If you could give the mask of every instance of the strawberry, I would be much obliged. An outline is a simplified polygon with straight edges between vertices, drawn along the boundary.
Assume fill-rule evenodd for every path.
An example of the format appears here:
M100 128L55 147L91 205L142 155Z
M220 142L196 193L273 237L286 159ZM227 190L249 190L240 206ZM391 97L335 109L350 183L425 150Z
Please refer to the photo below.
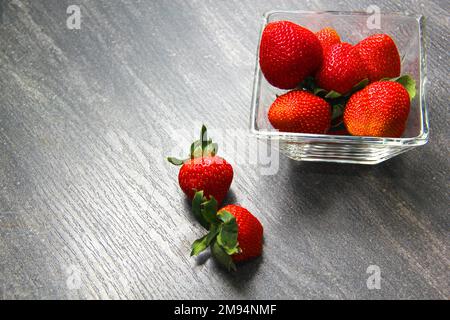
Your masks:
M333 45L341 42L339 34L333 28L329 27L326 27L315 33L321 44L324 52Z
M375 82L384 78L390 78L399 77L401 70L401 64L399 52L393 39L389 36L385 34L375 34L361 41L355 46L359 52L361 59L365 65L368 77L371 82Z
M344 123L349 133L353 135L362 136L391 137L400 137L404 131L409 113L410 109L410 96L405 88L402 84L391 81L380 81L371 84L351 96L346 106L344 113Z
M218 262L228 269L236 269L234 262L242 262L260 256L262 252L263 238L263 228L259 220L246 209L237 205L228 205L217 211L217 203L213 196L209 201L204 197L202 191L198 191L194 196L192 207L194 214L205 228L209 230L207 234L193 243L192 248L191 256L195 256L209 247L211 247L211 252Z
M233 170L231 165L223 158L216 156L205 156L187 160L182 166L179 172L179 184L184 193L191 199L192 199L196 190L204 190L207 197L214 196L220 204L225 197L231 184L233 176Z
M235 217L238 228L238 234L237 239L240 249L240 253L232 255L232 260L236 262L245 261L260 256L262 252L263 227L257 218L246 209L237 205L228 205L220 209L219 213L226 211L230 213Z
M191 146L191 154L189 159L181 160L175 158L169 157L168 161L176 165L182 165L178 177L179 185L188 198L193 199L195 192L202 189L207 199L212 196L220 203L223 201L230 187L233 177L233 168L226 160L220 157L216 156L218 145L207 139L207 131L204 125L201 131L201 139L196 141Z
M306 91L294 90L282 95L278 96L269 109L268 117L270 122L274 128L284 132L291 132L314 133L323 134L329 130L331 121L331 107L325 100Z
M316 78L318 86L328 91L334 91L343 94L347 93L356 85L367 77L364 65L361 60L357 49L353 46L347 43L339 43L331 46L324 54L323 63L316 75Z
M320 43L315 34L309 30L294 23L287 21L278 21L267 24L262 34L259 52L259 61L261 69L265 77L270 84L281 89L293 89L303 81L308 76L314 74L319 67L322 61L322 48Z

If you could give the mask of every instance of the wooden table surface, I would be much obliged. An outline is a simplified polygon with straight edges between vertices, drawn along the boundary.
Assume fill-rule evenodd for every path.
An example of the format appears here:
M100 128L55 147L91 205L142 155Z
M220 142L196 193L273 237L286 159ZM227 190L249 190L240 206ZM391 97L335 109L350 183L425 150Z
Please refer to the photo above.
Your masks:
M194 220L176 182L178 169L168 164L163 157L183 151L182 140L190 141L203 122L217 134L219 144L227 139L219 133L248 129L255 54L262 14L273 9L336 10L364 10L374 1L241 1L187 1L2 0L0 34L0 298L162 298L213 299L294 298L369 299L450 298L450 254L448 105L449 61L449 6L447 1L376 1L383 12L421 13L427 16L430 140L428 144L376 166L294 162L281 155L277 174L263 176L259 166L241 159L233 152L223 154L235 167L235 176L228 202L239 202L259 217L265 228L264 257L243 265L234 273L226 273L206 254L196 259L189 256L191 242L204 232ZM81 6L81 29L68 29L66 9L73 4ZM381 273L381 289L369 290L366 284L369 265L379 266ZM249 144L246 151L255 152L255 144Z

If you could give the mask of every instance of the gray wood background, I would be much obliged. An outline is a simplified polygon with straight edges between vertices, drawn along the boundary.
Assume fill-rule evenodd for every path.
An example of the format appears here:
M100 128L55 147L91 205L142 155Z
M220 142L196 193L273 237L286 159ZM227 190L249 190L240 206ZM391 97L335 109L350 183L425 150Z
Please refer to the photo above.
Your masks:
M260 168L231 152L222 154L235 165L235 177L228 202L240 202L259 217L265 228L265 250L261 259L242 265L236 273L223 272L206 254L197 259L189 257L190 243L204 232L190 215L189 206L177 187L177 169L165 162L164 155L180 155L203 122L216 132L218 142L223 144L226 137L219 135L225 130L247 130L255 55L262 13L271 9L364 10L374 1L187 1L2 0L0 32L0 298L217 298L329 298L333 299L426 298L450 299L450 286L448 161L449 3L445 1L376 1L383 11L419 13L427 16L429 97L431 136L429 144L376 166L362 166L295 162L281 156L277 175L262 175ZM66 28L67 6L80 4L82 18L80 31ZM379 265L382 277L380 290L367 290L368 265ZM245 151L257 152L252 143Z

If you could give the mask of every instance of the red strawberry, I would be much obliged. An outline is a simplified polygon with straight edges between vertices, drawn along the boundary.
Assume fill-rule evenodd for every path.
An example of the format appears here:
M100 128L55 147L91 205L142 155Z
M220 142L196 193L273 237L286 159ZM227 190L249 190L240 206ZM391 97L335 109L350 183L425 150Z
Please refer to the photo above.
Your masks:
M354 86L367 77L364 65L361 60L357 49L353 46L347 43L339 43L331 46L324 54L323 63L316 75L316 78L318 86L328 91L335 91L341 94L344 94L350 91Z
M262 252L263 227L257 218L246 209L237 205L227 205L218 212L227 211L235 217L238 228L238 235L237 239L240 249L240 253L232 255L233 261L238 262L248 260L260 256Z
M230 187L233 177L233 170L231 165L222 158L217 156L206 156L187 160L182 166L179 172L179 184L184 193L191 199L192 199L197 190L203 190L208 198L212 195L220 203L223 201Z
M329 27L325 27L316 33L316 35L320 42L322 46L324 52L333 45L341 42L339 34L333 28Z
M267 81L276 87L283 89L293 89L303 81L306 77L315 73L320 66L322 59L322 48L320 43L315 34L309 30L291 22L287 21L276 21L268 24L264 29L261 40L259 54L259 60L261 69Z
M409 113L410 109L410 97L407 90L400 83L389 81L379 81L371 84L351 96L346 106L344 113L344 123L350 134L360 136L395 137L400 137L404 131Z
M325 133L329 130L331 121L331 107L325 100L306 91L294 90L277 97L269 109L268 117L270 122L274 128L284 132L290 132L313 133L321 134Z
M214 198L207 200L203 196L203 192L199 191L195 195L192 203L192 207L194 214L202 225L210 231L207 234L193 243L191 255L197 255L210 246L212 255L218 262L228 269L235 269L234 262L242 262L260 256L262 252L263 238L263 228L259 220L243 207L236 205L227 205L217 212L217 203Z
M230 187L233 177L233 171L232 166L221 157L216 156L218 145L207 139L206 127L202 126L201 139L195 142L191 146L191 152L190 159L180 160L173 158L168 158L169 162L176 165L182 165L178 175L179 184L184 193L192 200L196 191L203 190L205 196L209 199L211 195L220 203L223 201Z
M359 51L361 59L365 65L368 77L371 82L377 81L383 78L390 78L399 77L401 70L401 64L399 52L394 42L391 37L385 34L375 34L361 41L355 46Z

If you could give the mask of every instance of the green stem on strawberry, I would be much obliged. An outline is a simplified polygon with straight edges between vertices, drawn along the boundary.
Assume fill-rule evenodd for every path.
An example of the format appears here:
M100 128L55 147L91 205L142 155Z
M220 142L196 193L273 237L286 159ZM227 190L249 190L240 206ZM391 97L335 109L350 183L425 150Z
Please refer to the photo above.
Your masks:
M369 83L369 79L364 79L354 86L348 93L342 94L338 92L333 91L328 91L322 88L318 87L315 81L314 77L308 77L300 84L299 89L303 89L309 91L315 95L319 96L325 99L330 103L336 99L341 99L340 103L344 101L345 103L352 94L365 88ZM397 82L403 85L408 92L411 100L415 97L416 93L416 83L414 79L409 75L405 74L398 77L392 78L384 78L379 81L392 81Z
M217 241L214 241L211 247L211 252L214 258L223 266L229 271L231 270L236 271L236 266L233 261L231 257L220 245Z
M331 104L332 111L331 124L331 128L338 126L339 124L343 122L343 115L345 106L345 102L341 103Z
M192 211L194 215L196 218L204 228L208 229L209 226L207 222L203 217L201 212L202 208L202 204L206 199L203 194L203 191L198 191L200 192L196 192L192 201Z
M342 99L347 100L351 95L357 91L361 90L369 84L369 79L364 79L354 86L350 91L343 94L332 90L328 91L322 88L318 87L314 78L310 76L305 79L299 87L306 90L316 95L325 99L329 102L335 99Z
M238 235L238 226L236 222L236 218L230 213L224 210L218 211L217 201L212 196L208 201L203 195L203 191L197 191L192 202L192 207L194 214L198 220L209 232L204 236L196 240L192 246L191 256L195 256L202 252L209 247L211 247L211 253L219 263L229 270L237 270L231 256L234 254L241 253L237 239Z
M218 144L212 142L212 139L208 139L207 133L207 129L205 125L202 125L200 136L200 139L193 142L190 147L190 151L189 158L185 159L178 159L174 157L168 157L167 160L171 163L178 166L182 165L186 162L192 159L210 156L215 156L218 151Z

